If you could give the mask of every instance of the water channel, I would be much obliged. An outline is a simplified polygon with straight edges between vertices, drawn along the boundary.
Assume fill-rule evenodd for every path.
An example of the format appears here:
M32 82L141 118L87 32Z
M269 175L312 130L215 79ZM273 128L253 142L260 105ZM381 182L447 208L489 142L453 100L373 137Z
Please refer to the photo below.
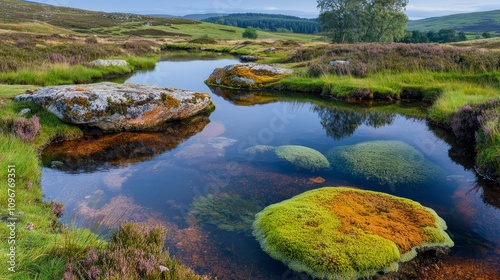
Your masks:
M346 104L320 98L290 93L276 93L233 91L208 88L203 82L215 68L238 62L234 58L216 54L189 56L175 54L165 57L153 70L134 74L126 82L143 83L210 93L217 109L213 112L187 121L169 124L162 133L125 133L106 135L91 130L84 139L56 144L47 148L42 155L44 164L42 182L46 200L54 199L63 202L67 209L62 218L63 222L79 226L91 226L97 223L104 229L113 229L124 219L164 225L169 229L166 245L172 255L198 272L224 279L294 279L293 274L281 263L272 259L262 251L250 232L239 224L223 229L192 214L192 204L195 198L225 195L242 199L259 208L287 199L306 191L324 186L347 186L383 192L412 199L434 209L447 222L450 235L456 244L440 264L441 269L463 269L478 277L487 271L497 271L500 260L500 187L479 178L474 171L471 159L455 152L454 140L445 130L430 125L420 116L427 104L401 101L397 104L380 103ZM332 148L366 142L384 140L402 141L420 152L426 160L439 168L440 173L422 184L386 184L344 172L340 166L314 172L301 170L282 161L246 154L245 149L255 145L299 145L309 147L325 154ZM232 210L235 221L242 209L236 207ZM403 111L412 112L406 115L398 114Z

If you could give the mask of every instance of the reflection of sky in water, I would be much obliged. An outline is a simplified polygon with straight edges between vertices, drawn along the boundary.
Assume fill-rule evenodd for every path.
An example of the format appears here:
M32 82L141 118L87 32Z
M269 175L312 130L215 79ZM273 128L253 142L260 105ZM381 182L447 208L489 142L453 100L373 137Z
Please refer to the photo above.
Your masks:
M396 190L393 194L408 197L436 210L448 223L451 233L457 236L457 246L451 251L462 255L471 248L462 245L477 239L480 243L491 242L485 254L497 260L500 243L500 210L483 202L481 188L471 191L476 180L474 173L451 161L448 155L449 145L429 130L425 121L408 118L396 115L390 124L374 127L365 123L358 124L351 135L336 140L328 136L322 123L329 123L320 119L310 103L284 101L250 107L236 106L212 94L217 109L210 117L211 123L200 133L188 139L169 151L154 156L150 161L134 163L125 168L117 168L91 173L69 174L47 168L43 169L42 183L47 200L54 199L64 202L68 209L62 220L69 222L80 222L98 215L103 215L115 208L125 213L110 213L117 219L147 220L163 223L172 228L170 248L172 252L201 272L209 272L220 275L224 279L239 279L237 271L243 274L247 273L250 266L259 267L254 279L279 278L286 270L285 266L273 261L260 251L259 245L251 238L217 230L194 223L187 214L193 198L202 195L224 193L255 199L266 205L277 202L308 190L326 185L345 184L367 189L390 192L388 188L345 175L327 171L315 173L300 172L282 164L247 160L242 150L256 144L273 145L301 145L313 148L324 154L333 147L375 140L401 140L414 147L435 164L444 169L443 178L435 178L439 185L425 186L412 186ZM207 92L208 88L202 83L215 67L235 62L226 59L217 61L171 62L160 62L153 74L138 74L127 82L146 82L164 86L183 88ZM327 181L322 184L312 184L310 178L322 176ZM191 254L205 254L204 262L191 260ZM204 247L208 253L199 252L199 247Z

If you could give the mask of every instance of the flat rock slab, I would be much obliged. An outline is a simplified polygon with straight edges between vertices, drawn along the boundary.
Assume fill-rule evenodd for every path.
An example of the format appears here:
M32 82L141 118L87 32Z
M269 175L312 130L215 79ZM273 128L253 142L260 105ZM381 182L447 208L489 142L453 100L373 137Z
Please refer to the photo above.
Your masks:
M164 88L150 85L128 84L121 84L105 82L104 83L80 85L70 85L42 88L35 91L31 94L18 95L15 99L19 101L31 101L38 104L55 115L62 120L69 123L96 127L108 131L133 131L150 130L167 121L187 118L214 107L209 94L169 88Z
M230 65L220 68L215 69L206 82L207 84L225 87L236 88L261 88L277 82L283 78L292 75L294 70L282 68L277 68L270 65L263 65L247 63L243 64L238 64Z
M128 62L124 60L105 60L100 59L90 62L90 65L93 66L99 67L118 66L123 67L128 65Z

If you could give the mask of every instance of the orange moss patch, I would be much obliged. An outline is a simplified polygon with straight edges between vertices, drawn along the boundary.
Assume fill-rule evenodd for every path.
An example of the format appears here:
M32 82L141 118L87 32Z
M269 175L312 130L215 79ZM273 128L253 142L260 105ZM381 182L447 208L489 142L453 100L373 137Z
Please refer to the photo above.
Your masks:
M75 91L81 92L85 91L85 89L80 87L76 87L78 88L75 88Z
M390 240L396 244L401 254L408 252L414 247L433 240L424 230L425 227L434 227L436 220L433 215L423 208L418 208L401 200L394 199L394 197L384 196L370 193L348 192L345 191L338 194L331 202L331 212L339 218L343 226L337 229L343 234L356 234L354 229L361 229L366 232L375 234L384 238Z

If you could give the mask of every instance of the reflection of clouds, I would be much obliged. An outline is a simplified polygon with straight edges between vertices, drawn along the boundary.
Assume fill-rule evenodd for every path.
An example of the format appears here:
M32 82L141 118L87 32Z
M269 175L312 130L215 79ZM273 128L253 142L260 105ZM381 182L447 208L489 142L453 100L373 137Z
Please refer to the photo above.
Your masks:
M125 168L123 169L119 169L108 172L103 179L104 184L111 190L117 190L121 189L122 185L134 174L134 171L129 168Z
M175 154L175 157L179 158L190 159L204 157L216 158L225 156L225 148L233 145L238 141L230 138L222 137L215 137L211 138L199 139L198 142L185 147Z
M149 224L161 224L160 214L149 210L135 203L135 202L132 198L122 195L114 197L101 207L94 207L94 199L101 199L102 192L95 192L94 194L87 198L79 204L76 211L80 219L87 222L96 222L100 225L109 228L115 228L125 221L146 222Z

